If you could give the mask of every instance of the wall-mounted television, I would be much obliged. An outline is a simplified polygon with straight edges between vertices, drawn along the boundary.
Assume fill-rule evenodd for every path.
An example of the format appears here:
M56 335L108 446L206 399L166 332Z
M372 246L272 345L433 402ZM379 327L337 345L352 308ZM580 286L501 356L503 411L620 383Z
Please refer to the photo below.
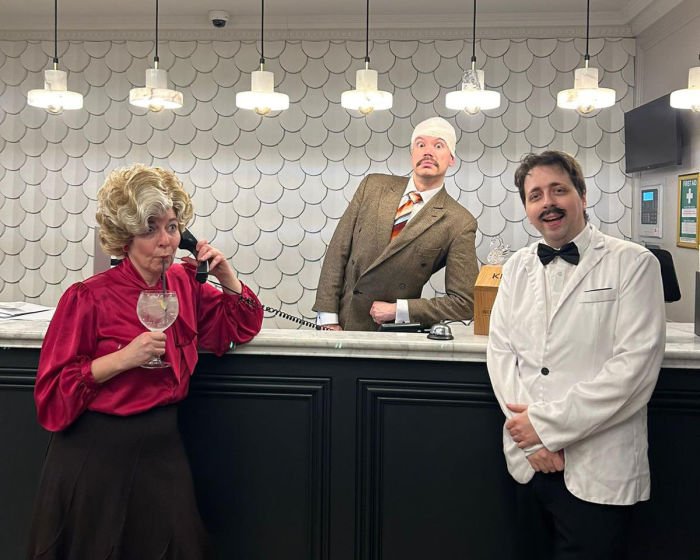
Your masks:
M673 165L680 165L682 161L682 146L680 112L669 105L670 93L664 96L628 111L624 115L624 126L626 169L627 173L642 171Z

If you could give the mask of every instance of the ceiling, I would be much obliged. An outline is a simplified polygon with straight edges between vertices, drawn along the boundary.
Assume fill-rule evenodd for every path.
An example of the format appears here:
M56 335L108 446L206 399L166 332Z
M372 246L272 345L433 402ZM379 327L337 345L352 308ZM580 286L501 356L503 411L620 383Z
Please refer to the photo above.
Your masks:
M511 27L574 26L585 25L586 0L482 0L477 6L477 27ZM370 0L370 26L376 28L437 27L441 26L471 28L473 5L470 0ZM151 0L59 0L58 5L60 30L113 29L135 30L152 27L155 2ZM265 5L265 24L272 28L326 27L354 29L365 25L366 4L365 0L266 0ZM160 25L165 29L211 29L207 16L209 10L224 10L231 14L227 30L259 27L261 4L255 0L160 0ZM635 35L679 4L683 0L591 0L591 26L628 26ZM53 28L53 3L49 0L0 0L0 30L43 30Z

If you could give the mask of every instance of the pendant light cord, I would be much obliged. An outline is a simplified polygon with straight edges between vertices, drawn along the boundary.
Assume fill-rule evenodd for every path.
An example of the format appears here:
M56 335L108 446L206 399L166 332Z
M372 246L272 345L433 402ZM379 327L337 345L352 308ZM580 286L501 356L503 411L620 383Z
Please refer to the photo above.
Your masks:
M366 67L368 67L370 61L369 54L369 46L368 48L369 40L369 0L367 0L366 5L366 52L365 59Z
M587 0L587 13L586 36L586 50L585 54L584 59L587 63L590 59L589 50L589 40L590 18L590 0Z
M261 38L260 52L261 54L260 59L261 71L265 62L264 51L264 0L261 0Z
M476 23L476 0L474 0L473 9L473 26L472 49L472 55L471 59L472 67L476 63L475 48Z
M159 8L159 4L158 0L156 0L155 5L155 48L154 65L157 69L159 60L158 51L158 30Z
M54 69L56 69L58 63L57 46L57 0L55 0L54 26L54 55L53 59Z

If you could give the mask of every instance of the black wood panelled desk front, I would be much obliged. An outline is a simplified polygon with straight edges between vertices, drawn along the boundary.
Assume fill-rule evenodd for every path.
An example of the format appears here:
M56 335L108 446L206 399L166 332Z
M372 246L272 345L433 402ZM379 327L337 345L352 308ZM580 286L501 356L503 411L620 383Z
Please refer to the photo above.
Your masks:
M254 341L221 358L203 353L192 380L190 395L181 406L181 427L190 458L201 512L220 558L251 560L350 560L501 559L510 556L514 485L507 473L501 450L502 416L491 390L485 365L486 337L472 335L470 327L454 326L454 341L434 341L421 334L349 333L264 329ZM648 412L653 499L637 508L630 558L696 559L700 550L700 487L696 473L700 456L700 342L689 324L669 324L665 360ZM36 366L46 322L0 321L0 443L4 460L0 462L0 547L4 558L22 558L35 493L48 436L36 423L32 392Z

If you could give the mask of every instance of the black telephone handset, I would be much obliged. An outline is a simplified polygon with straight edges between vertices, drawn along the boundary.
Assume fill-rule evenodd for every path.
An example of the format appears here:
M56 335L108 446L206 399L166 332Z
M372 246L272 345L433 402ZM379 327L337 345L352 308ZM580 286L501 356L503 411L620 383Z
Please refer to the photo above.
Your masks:
M318 330L329 330L326 328L318 325L305 319L291 315L281 310L257 303L253 300L235 292L233 292L249 305L262 308L263 310L299 324L305 326ZM178 248L188 250L196 259L198 252L196 248L197 240L188 229L184 229L181 233L181 238ZM209 261L198 262L198 266L195 277L198 282L203 284L207 281L209 272ZM229 292L232 291L217 282L209 281Z
M196 260L198 253L196 248L197 240L187 228L181 234L181 239L178 247L181 249L187 250L193 255ZM206 283L209 272L209 261L198 262L197 270L194 278L201 284Z

